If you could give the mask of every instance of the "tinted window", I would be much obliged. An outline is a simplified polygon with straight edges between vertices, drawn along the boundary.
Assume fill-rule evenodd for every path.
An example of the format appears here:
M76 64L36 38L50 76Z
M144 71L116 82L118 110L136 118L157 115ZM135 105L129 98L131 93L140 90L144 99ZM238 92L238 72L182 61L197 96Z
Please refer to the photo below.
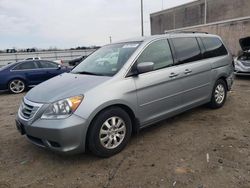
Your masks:
M14 70L21 70L34 69L38 68L37 64L35 62L29 61L31 62L25 62L21 63L14 68Z
M144 50L140 56L137 61L137 64L144 62L153 62L154 64L154 70L155 70L170 66L174 63L173 62L171 51L167 40L162 40L154 42L151 44Z
M227 55L227 51L225 47L220 40L221 39L211 37L207 37L205 38L201 38L203 42L205 49L204 58L210 58L220 56Z
M196 38L191 38L192 37L188 38L176 38L172 39L172 40L176 54L178 62L178 64L181 64L190 62L200 60L202 56L201 53L200 49L197 42Z
M58 64L48 61L40 61L41 67L42 68L58 68Z

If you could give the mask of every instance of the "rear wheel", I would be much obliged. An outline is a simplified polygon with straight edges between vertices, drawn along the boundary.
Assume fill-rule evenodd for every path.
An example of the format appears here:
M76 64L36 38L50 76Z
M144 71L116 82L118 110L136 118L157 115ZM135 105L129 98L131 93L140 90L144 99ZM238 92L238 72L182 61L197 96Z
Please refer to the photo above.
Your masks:
M219 108L223 106L226 100L227 94L227 89L225 81L221 79L220 79L216 81L213 91L210 103L209 104L210 107L214 109L215 109Z
M26 86L23 80L19 79L15 79L11 81L10 80L8 87L8 88L11 93L18 94L23 92L24 90L25 92Z
M100 157L109 157L118 153L126 146L130 138L132 130L132 125L131 120L128 114L122 109L118 107L113 107L103 111L96 117L91 125L88 136L88 147L92 153Z

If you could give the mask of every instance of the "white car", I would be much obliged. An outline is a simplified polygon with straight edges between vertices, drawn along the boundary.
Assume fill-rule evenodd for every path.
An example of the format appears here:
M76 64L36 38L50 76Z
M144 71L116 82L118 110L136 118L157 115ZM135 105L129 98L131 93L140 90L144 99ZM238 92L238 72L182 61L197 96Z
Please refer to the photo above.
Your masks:
M242 48L243 52L243 53L234 59L234 63L235 67L234 71L235 75L250 75L250 37L246 37L239 40L241 48Z
M25 60L41 60L41 58L39 57L32 57L24 59Z

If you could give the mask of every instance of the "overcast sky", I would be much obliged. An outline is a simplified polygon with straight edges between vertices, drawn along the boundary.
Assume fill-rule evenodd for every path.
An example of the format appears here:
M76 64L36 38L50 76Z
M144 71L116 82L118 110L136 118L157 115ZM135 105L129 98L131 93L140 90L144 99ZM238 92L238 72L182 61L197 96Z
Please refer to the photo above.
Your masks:
M79 46L98 45L109 43L109 36L112 36L113 41L117 41L132 37L140 36L141 32L140 21L140 0L0 0L0 49L10 48L14 47L19 48L37 47L42 48L56 47L61 48L67 48ZM158 11L162 10L162 0L144 0L145 35L150 35L150 25L149 14ZM190 2L195 0L163 0L163 7L164 9Z

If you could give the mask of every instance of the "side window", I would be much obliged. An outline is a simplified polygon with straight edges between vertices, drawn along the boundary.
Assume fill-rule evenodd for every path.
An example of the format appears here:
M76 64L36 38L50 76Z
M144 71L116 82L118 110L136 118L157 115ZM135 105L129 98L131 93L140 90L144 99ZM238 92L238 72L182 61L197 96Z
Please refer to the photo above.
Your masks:
M177 64L182 64L195 61L202 59L202 57L200 49L198 44L196 38L192 37L185 37L181 38L173 38L172 41L176 54L178 62Z
M40 61L41 67L42 68L56 68L59 66L57 64L49 61Z
M23 62L16 66L13 70L24 70L33 69L37 69L38 67L36 63L32 61L26 61L28 62Z
M147 47L142 53L137 60L137 64L144 62L153 62L154 64L154 70L155 70L167 67L173 65L173 61L171 51L167 40L161 40L154 42Z
M220 56L227 55L228 53L225 47L222 42L221 42L219 38L211 37L203 37L205 38L201 38L205 48L204 58L210 58Z

